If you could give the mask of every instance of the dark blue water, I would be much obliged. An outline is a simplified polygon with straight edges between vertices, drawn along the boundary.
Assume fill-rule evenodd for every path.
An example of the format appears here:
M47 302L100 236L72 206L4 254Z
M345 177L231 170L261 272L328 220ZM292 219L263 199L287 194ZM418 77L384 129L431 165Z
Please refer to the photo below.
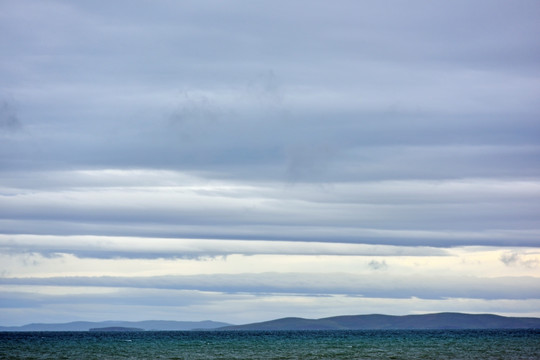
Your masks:
M500 330L388 331L332 331L214 332L210 331L194 332L43 332L10 332L0 333L0 359L439 359L540 359L540 330Z

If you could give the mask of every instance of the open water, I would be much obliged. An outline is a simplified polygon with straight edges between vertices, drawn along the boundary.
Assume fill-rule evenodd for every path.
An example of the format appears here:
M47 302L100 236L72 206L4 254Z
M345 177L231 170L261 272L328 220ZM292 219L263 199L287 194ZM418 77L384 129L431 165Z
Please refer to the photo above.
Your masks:
M240 331L150 332L8 332L0 333L0 359L210 359L438 359L540 359L540 330L480 330L400 331L381 330L377 331Z

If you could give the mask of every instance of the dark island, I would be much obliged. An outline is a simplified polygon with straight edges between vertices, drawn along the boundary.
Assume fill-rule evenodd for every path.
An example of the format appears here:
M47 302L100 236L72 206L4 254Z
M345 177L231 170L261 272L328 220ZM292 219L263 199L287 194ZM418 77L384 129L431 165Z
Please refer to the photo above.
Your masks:
M89 331L94 332L134 332L145 331L145 330L140 328L122 327L105 327L101 328L93 328L89 329Z

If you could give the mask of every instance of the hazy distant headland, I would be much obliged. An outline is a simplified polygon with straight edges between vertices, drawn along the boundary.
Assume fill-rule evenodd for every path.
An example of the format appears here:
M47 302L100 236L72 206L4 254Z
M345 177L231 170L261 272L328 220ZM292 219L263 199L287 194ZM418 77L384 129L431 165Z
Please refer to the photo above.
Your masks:
M55 324L29 324L21 326L9 327L0 327L0 331L91 331L114 331L115 328L136 329L139 331L149 331L153 330L162 331L179 331L202 330L209 330L226 326L230 326L231 324L222 322L208 321L193 322L189 321L174 321L150 320L135 322L121 321L87 322L83 321Z
M540 329L540 318L528 317L508 317L490 314L438 313L433 314L396 316L375 314L369 315L349 315L330 317L318 319L310 319L290 317L255 323L240 325L235 325L219 322L209 321L193 322L171 321L147 321L133 322L117 321L95 322L75 322L59 324L31 324L15 327L0 327L0 331L142 331L146 330L163 331L182 331L209 330L232 331L244 330L255 331L300 330L392 330L481 329Z

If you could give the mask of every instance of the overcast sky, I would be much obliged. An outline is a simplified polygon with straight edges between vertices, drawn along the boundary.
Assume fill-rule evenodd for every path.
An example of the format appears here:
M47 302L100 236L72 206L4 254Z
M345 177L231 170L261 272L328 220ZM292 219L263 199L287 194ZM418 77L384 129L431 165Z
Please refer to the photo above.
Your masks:
M377 313L400 314L452 311L540 317L540 9L539 1L417 1L144 1L0 0L0 325L83 320L219 320L238 324L290 316L315 318L335 315Z

